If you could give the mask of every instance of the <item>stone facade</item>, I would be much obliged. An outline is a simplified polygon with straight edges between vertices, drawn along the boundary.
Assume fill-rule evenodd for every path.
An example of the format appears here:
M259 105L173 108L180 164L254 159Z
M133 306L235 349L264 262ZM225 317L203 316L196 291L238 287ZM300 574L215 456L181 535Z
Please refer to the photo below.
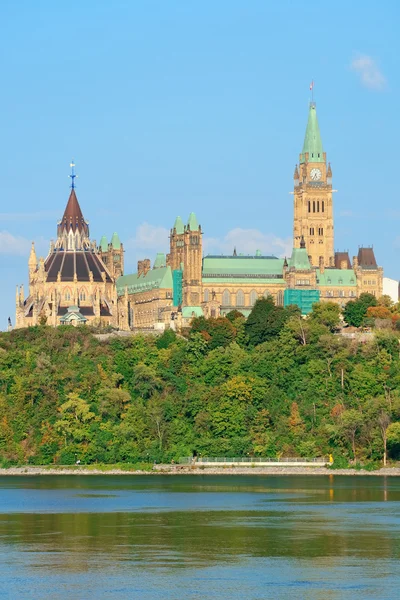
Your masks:
M76 195L74 187L72 188L64 214L57 227L57 239L55 244L51 243L47 257L38 259L33 243L28 263L29 277L29 291L25 299L23 286L17 288L16 299L16 328L46 323L55 326L69 322L73 324L84 323L95 325L118 325L117 297L115 282L120 271L113 266L117 263L123 267L123 248L121 243L117 248L111 243L104 252L96 246L95 242L90 240L88 223L83 216ZM112 265L110 270L106 264Z
M334 229L332 171L322 145L315 104L311 102L303 148L294 173L294 191L293 248L292 255L286 259L263 255L259 250L252 256L237 255L236 248L230 256L203 256L203 233L195 214L191 213L186 223L178 216L170 232L170 248L167 256L159 252L152 266L149 257L139 261L136 273L124 275L124 251L118 235L114 233L110 242L103 236L98 247L89 237L89 227L82 214L73 185L64 215L58 225L56 243L51 245L48 256L38 260L33 245L29 259L29 293L25 299L23 287L17 289L16 327L23 327L45 321L55 327L61 323L111 325L123 330L172 327L176 329L189 324L193 316L217 317L235 309L247 316L258 297L272 296L277 305L299 304L304 314L308 314L314 301L334 301L342 306L365 291L380 297L383 293L383 269L377 265L373 249L361 247L351 262L348 252L334 252Z

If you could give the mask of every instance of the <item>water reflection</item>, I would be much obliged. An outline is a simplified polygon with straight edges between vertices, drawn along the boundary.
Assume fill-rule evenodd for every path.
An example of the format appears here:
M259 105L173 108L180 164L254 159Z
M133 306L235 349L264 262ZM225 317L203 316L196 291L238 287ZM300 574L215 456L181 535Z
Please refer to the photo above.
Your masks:
M16 584L20 585L21 596L47 598L88 597L95 590L93 597L100 598L107 587L110 597L167 598L303 598L393 598L398 585L397 562L400 557L400 483L396 478L296 477L193 477L88 477L0 478L0 575L11 598ZM141 583L133 596L115 580L116 574L132 588ZM56 575L65 587L54 596L53 579ZM17 575L22 570L29 579L22 584ZM183 585L186 591L179 596L178 587Z

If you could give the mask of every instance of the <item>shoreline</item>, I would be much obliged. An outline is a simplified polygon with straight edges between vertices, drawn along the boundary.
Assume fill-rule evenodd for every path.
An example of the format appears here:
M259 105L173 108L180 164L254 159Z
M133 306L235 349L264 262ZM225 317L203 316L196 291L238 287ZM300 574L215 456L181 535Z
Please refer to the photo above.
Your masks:
M287 475L326 476L342 475L349 476L381 476L400 477L400 467L388 467L373 471L350 469L332 469L324 467L209 467L178 465L157 465L151 471L141 470L128 470L111 467L107 469L75 465L70 467L34 466L28 466L0 468L0 476L37 476L72 475L76 476L99 475L117 475L132 476L144 475L148 476L167 475L195 475L199 476L210 475L224 475L229 476L238 475L289 476Z

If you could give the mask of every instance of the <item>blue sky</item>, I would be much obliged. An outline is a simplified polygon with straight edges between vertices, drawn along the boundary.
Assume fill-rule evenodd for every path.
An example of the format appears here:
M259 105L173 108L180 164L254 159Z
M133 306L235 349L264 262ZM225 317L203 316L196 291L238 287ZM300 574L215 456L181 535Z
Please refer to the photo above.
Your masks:
M399 4L395 0L323 3L226 0L193 2L185 0L95 0L60 2L45 0L3 0L0 44L2 91L0 95L2 187L0 214L0 328L4 328L9 314L14 322L15 284L27 283L27 259L31 240L35 240L40 254L46 254L69 195L69 164L72 156L76 163L78 198L94 239L117 231L126 247L126 271L133 271L137 260L167 249L168 231L178 213L184 220L193 209L203 227L206 251L229 254L235 244L238 251L286 254L291 247L293 170L303 143L309 100L309 82L313 80L323 144L332 165L335 193L335 248L357 253L358 245L374 245L376 256L388 276L400 279L400 208L398 200L399 126Z

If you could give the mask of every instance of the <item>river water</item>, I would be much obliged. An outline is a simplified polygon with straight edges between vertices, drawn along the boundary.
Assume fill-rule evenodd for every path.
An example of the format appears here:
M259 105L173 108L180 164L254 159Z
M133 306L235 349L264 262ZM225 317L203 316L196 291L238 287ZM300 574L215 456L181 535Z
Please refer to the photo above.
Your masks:
M222 599L237 600L286 599L337 600L394 599L400 597L400 478L365 476L156 476L78 476L0 477L0 598L47 599L106 599L175 600Z

